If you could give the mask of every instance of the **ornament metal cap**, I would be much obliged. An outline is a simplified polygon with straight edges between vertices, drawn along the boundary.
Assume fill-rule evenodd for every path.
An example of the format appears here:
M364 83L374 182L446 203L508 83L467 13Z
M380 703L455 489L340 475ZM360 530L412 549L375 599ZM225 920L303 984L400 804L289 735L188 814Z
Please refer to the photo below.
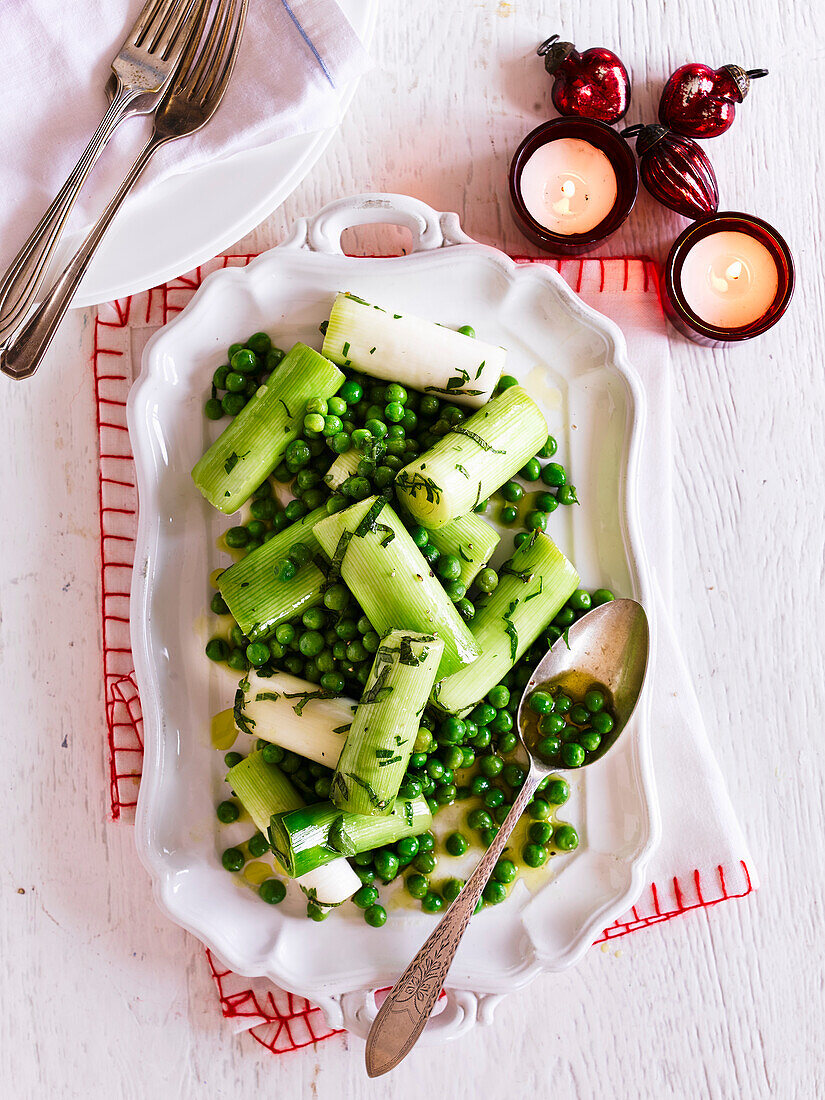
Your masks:
M557 69L575 50L574 43L559 41L559 35L555 34L544 41L537 48L537 54L544 57L545 68L548 74L553 75Z
M743 102L749 91L751 81L768 75L770 71L763 69L744 70L744 68L735 64L722 65L722 70L728 73L735 84L738 95L739 102Z
M670 132L666 127L658 124L650 124L644 125L638 124L621 130L621 137L636 139L636 152L639 158L652 148Z

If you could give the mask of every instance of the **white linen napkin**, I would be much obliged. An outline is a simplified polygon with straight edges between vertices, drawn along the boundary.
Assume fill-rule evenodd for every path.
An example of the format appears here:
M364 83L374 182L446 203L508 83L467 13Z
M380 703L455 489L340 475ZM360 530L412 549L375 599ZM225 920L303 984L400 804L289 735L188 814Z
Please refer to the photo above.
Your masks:
M112 61L145 0L7 0L2 6L4 69L0 102L0 195L4 201L0 225L0 272L5 269L73 168L108 105L104 92ZM338 121L342 96L348 85L370 66L366 51L335 0L251 0L243 41L233 77L217 114L201 132L162 149L136 187L137 191L209 161L284 138L327 128ZM122 124L82 191L71 224L84 225L95 219L124 176L131 160L148 137L150 121L136 118Z

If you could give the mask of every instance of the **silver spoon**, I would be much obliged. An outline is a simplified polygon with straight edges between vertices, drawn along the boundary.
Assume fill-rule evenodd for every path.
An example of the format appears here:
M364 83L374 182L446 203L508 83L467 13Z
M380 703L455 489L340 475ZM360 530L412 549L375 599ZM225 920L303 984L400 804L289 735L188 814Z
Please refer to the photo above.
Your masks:
M580 696L594 682L608 690L614 722L612 732L604 737L597 752L588 756L585 767L604 756L613 746L630 719L642 690L648 658L650 628L642 605L628 598L611 601L586 614L568 630L567 640L560 638L537 665L519 701L516 725L519 740L529 759L529 769L522 787L493 842L455 900L387 996L373 1022L367 1039L365 1056L368 1075L375 1078L394 1068L415 1045L433 1010L462 937L489 877L522 813L545 777L565 771L535 756L523 737L528 713L524 702L537 686L551 682Z

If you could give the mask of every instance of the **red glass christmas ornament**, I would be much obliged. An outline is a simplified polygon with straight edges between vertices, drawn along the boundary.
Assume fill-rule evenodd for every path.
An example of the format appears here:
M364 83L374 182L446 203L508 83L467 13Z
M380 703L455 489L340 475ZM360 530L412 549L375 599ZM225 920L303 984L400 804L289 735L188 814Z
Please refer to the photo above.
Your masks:
M709 66L694 63L682 66L670 76L663 90L659 106L659 121L673 132L692 138L710 138L724 133L733 123L737 104L741 103L748 93L752 80L768 75L768 71L763 69L745 70L737 65L726 65L714 71Z
M617 122L626 114L630 104L630 81L626 68L618 57L606 48L591 48L579 54L572 43L559 41L559 35L554 35L537 47L537 53L545 58L545 68L554 79L552 94L553 104L561 115L591 118L610 124Z
M640 177L648 192L662 204L686 217L694 219L717 211L719 201L718 186L714 170L704 151L691 139L671 132L662 125L631 126L622 131L622 136L636 138L636 152L640 162Z

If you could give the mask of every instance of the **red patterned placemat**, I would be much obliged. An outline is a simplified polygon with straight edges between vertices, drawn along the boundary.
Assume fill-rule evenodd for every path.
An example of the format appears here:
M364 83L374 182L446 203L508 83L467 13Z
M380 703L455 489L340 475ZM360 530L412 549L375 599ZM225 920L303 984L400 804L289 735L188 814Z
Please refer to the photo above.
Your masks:
M246 266L254 255L223 255L158 288L98 307L94 329L93 363L100 448L100 540L101 552L103 667L110 768L110 805L112 819L133 820L143 756L142 718L129 638L129 599L138 507L133 461L126 422L126 398L139 369L142 349L150 334L183 309L208 273L229 266ZM207 950L207 957L224 1016L240 1029L248 1028L257 1041L275 1053L298 1049L337 1033L328 1027L321 1011L305 1000L267 983L262 994L259 983L242 978L225 969ZM754 888L746 860L734 860L703 876L698 869L680 877L668 876L652 882L634 907L602 932L596 943L603 943L694 910L748 895ZM605 258L601 259L538 261L551 264L572 288L597 307L624 298L643 311L660 316L658 281L653 263L645 258Z

